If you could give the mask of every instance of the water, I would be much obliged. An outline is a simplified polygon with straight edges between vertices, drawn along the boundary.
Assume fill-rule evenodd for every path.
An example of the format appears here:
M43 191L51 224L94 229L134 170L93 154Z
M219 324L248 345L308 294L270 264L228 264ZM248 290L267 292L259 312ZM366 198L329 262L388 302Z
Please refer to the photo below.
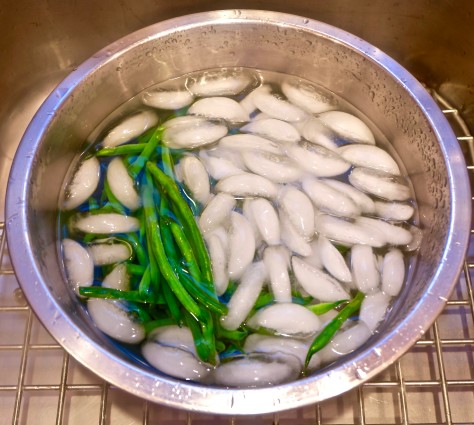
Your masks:
M151 110L142 101L144 93L159 90L170 90L184 87L197 80L201 75L192 75L178 78L150 88L131 99L120 107L103 121L89 136L87 147L80 158L86 158L100 150L103 139L110 130L126 117L133 115L138 111ZM61 238L71 237L86 245L94 240L108 238L108 235L85 235L75 230L71 224L78 215L104 208L117 212L117 206L103 190L107 167L111 159L105 156L101 161L101 180L91 199L73 211L60 212L58 221ZM244 70L244 74L251 77L249 87L238 94L228 97L240 103L256 86L267 85L278 98L285 99L280 87L283 81L297 80L290 76L271 72L254 70ZM370 128L375 136L377 145L387 150L397 161L403 173L404 168L393 151L388 140L366 116L347 102L322 87L318 87L321 97L327 99L337 110L349 113L362 119ZM132 302L128 304L134 312L134 318L148 316L152 320L162 320L164 314L170 314L169 300L162 297L154 307ZM161 125L172 118L186 114L187 106L174 111L157 111ZM293 297L299 303L307 302L306 293L297 283L294 276L290 274L291 283L293 290ZM192 201L192 195L186 186L180 183L180 189L195 214L202 212L203 206ZM95 268L94 284L98 286L111 269L111 265ZM131 289L137 291L142 289L142 275L132 275L130 279ZM231 283L220 300L225 303L231 298L238 285ZM118 212L142 219L143 212L141 208L136 211L130 211L125 208ZM143 361L137 349L128 347L123 348L131 357ZM256 249L253 261L261 261L265 244ZM227 123L230 135L238 133L239 124ZM234 211L242 214L243 204L242 196L238 199ZM334 140L339 146L348 143L343 137L333 134ZM124 161L127 165L134 162L137 154L124 156ZM174 161L179 162L183 155L182 151L172 151ZM141 173L135 184L135 189L140 192L143 177ZM185 227L176 215L166 212L169 218L178 222L180 226ZM147 243L143 238L142 230L137 235L144 245L144 251L148 250ZM386 251L386 247L374 250L379 259ZM338 180L348 183L348 172L337 177ZM263 306L271 304L271 293L268 289L263 292L270 297ZM359 379L365 379L364 371L358 370L356 374ZM215 145L201 148L212 154ZM156 193L154 198L158 205L163 194ZM189 275L189 264L181 263L185 271ZM347 248L338 247L348 259ZM188 154L199 156L199 151L195 149ZM127 263L137 263L137 258L131 258ZM272 199L273 206L278 209L278 203ZM353 287L348 286L348 291L355 292ZM211 192L215 182L211 178ZM143 138L138 142L146 142L147 138ZM208 75L212 75L215 70L210 70ZM240 330L248 331L245 325ZM81 159L73 165L77 167ZM152 132L148 129L148 138ZM350 323L346 323L346 327L351 327ZM295 187L301 187L296 182ZM257 115L253 112L251 117Z

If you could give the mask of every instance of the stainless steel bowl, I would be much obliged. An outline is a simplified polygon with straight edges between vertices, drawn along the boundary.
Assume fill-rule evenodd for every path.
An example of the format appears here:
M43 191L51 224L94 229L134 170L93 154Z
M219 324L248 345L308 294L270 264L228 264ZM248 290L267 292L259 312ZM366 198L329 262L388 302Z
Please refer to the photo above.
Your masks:
M340 394L371 378L392 363L422 336L442 310L458 276L468 241L470 218L470 191L464 160L456 139L443 115L427 92L408 72L378 49L356 37L326 24L296 16L266 11L230 10L196 14L158 23L123 38L97 53L71 73L49 96L31 122L18 149L10 175L7 197L7 233L9 249L17 277L32 307L45 326L70 354L87 367L114 385L151 401L191 410L229 414L251 414L280 411L323 400ZM94 327L84 308L67 288L58 252L58 199L64 178L71 163L82 149L89 134L103 118L128 99L150 85L196 70L233 66L243 66L297 75L323 85L346 99L365 114L390 141L410 175L419 207L419 224L423 231L423 240L407 285L378 331L364 346L337 362L299 381L264 389L230 390L183 382L160 374L112 342Z

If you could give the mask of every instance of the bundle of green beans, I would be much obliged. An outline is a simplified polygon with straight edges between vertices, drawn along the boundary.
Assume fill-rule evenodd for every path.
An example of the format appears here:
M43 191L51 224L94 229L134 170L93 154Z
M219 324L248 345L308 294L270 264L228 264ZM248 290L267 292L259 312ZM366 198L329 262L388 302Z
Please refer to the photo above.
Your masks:
M160 143L163 127L155 127L141 136L133 143L97 150L94 154L97 158L121 157L128 168L129 173L137 184L141 199L141 207L134 213L140 222L139 232L115 236L130 245L133 254L130 260L125 263L131 279L131 289L126 291L99 286L81 287L79 293L84 297L126 300L128 307L144 325L147 333L160 326L174 324L187 326L191 330L199 358L205 362L215 365L219 354L224 357L240 350L249 331L244 324L236 331L225 330L220 324L220 318L227 313L227 305L217 297L214 289L211 263L203 238L195 220L194 212L196 208L185 194L174 176L174 164L183 153L179 151L171 151ZM349 304L344 301L309 305L314 299L294 293L293 301L305 305L318 316L334 308L341 308L339 314L318 335L309 349L306 361L307 366L313 354L325 346L348 318L359 310L364 294L358 294ZM127 213L126 208L115 198L106 180L100 199L90 198L88 205L89 212L108 212ZM272 294L264 290L256 301L253 311L274 302ZM235 289L235 284L231 283L222 300L228 300ZM84 238L85 243L104 236L87 234ZM106 265L101 272L105 274L111 267Z
M219 326L219 318L227 313L227 306L217 298L213 285L211 263L206 247L193 215L194 206L190 205L174 175L174 160L181 155L179 151L173 152L160 144L163 127L156 127L140 137L136 142L111 148L104 148L95 152L95 157L102 158L121 156L128 167L128 172L137 183L141 199L141 208L134 213L141 223L139 232L116 236L128 243L134 254L126 264L128 272L132 279L131 290L126 291L98 286L80 287L79 294L86 297L126 300L130 309L145 326L147 332L153 331L154 327L172 324L185 325L191 329L199 359L211 364L216 364L217 352L225 350L232 339L242 340L246 333L226 331ZM106 180L99 200L91 199L89 203L89 211L126 213L126 208L115 198ZM84 238L87 243L104 236L88 234ZM109 267L104 267L104 275ZM217 342L216 334L221 339Z

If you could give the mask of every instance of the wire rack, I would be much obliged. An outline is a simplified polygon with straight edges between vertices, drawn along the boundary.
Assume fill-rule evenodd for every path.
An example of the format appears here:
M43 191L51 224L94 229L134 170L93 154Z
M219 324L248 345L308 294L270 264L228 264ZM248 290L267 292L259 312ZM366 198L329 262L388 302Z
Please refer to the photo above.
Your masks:
M41 325L27 304L19 287L10 263L5 234L5 222L0 221L0 424L68 425L83 424L115 425L228 424L289 424L293 425L332 424L474 424L474 300L471 273L474 268L474 242L469 248L460 279L444 311L420 341L397 362L376 378L337 398L303 408L271 415L231 417L190 413L148 403L111 386L84 368L65 352ZM474 140L458 110L434 92L433 94L453 128L465 155L471 181L474 173Z

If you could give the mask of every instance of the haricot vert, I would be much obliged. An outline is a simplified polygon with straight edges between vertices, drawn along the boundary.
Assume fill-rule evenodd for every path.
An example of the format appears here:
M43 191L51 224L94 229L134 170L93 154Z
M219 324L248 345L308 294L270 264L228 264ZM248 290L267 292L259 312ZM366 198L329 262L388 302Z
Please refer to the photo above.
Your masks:
M70 284L83 299L96 326L111 337L128 344L141 344L139 349L145 360L157 370L174 377L227 386L256 386L253 377L258 377L258 385L273 385L294 380L360 347L370 336L404 283L408 251L416 249L414 222L410 218L416 210L406 175L386 149L380 134L376 136L352 106L311 82L254 70L232 69L207 71L148 89L122 108L108 121L114 125L95 130L97 144L86 151L73 178L67 185L63 215L62 247ZM74 179L85 171L89 170L93 188L77 186ZM127 335L108 329L110 318L126 328ZM85 267L69 266L72 257L83 259ZM308 104L324 109L308 113ZM231 85L233 93L218 92Z
M125 263L129 274L137 279L137 287L131 290L121 290L99 286L81 287L79 292L82 297L121 300L141 305L144 310L150 309L149 321L146 325L149 332L161 325L167 326L173 323L190 327L192 332L197 352L202 361L215 365L218 345L223 353L228 347L239 348L249 333L249 329L244 325L237 331L225 330L220 324L220 318L228 313L226 305L216 295L213 285L212 267L206 246L193 214L193 209L189 204L173 174L173 155L180 155L159 144L164 127L158 127L148 132L149 138L145 143L142 138L138 143L100 149L94 154L99 158L120 156L127 164L130 175L139 183L141 197L140 232L123 234L121 238L129 243L133 250L133 258ZM349 307L352 315L360 306L360 294L355 298L357 309L353 302L344 307L338 317L321 332L309 349L307 363L313 354L327 344L346 318ZM96 210L107 208L125 214L125 209L114 196L106 181L102 207L97 206ZM344 300L331 303L309 304L310 297L305 301L294 298L297 303L308 304L307 308L319 315L338 307ZM254 310L270 305L274 302L272 294L265 291L256 303ZM162 314L157 314L157 308L163 310Z

